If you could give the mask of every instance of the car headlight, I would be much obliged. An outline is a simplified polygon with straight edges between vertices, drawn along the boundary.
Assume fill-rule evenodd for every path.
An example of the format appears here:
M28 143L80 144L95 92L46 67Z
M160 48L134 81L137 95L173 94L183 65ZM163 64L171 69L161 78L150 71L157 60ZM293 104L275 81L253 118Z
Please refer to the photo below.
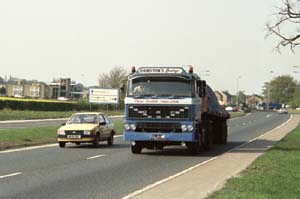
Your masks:
M65 135L65 131L63 130L58 130L58 135Z
M187 127L188 131L193 131L194 129L193 125L188 125Z
M130 125L129 124L125 124L125 126L124 124L125 130L129 130L130 129Z
M91 131L89 130L84 130L83 134L86 135L90 135L91 133Z
M130 126L131 130L135 131L136 129L136 125L134 124L130 124Z
M183 132L187 131L187 127L184 123L182 126L181 124L181 128Z

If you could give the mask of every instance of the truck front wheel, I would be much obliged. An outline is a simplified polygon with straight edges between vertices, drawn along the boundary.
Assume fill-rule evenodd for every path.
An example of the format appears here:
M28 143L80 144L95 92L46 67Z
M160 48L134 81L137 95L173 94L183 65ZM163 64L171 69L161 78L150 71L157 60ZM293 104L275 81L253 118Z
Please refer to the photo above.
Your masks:
M142 147L137 143L133 144L135 145L131 145L131 150L133 154L140 154L142 150Z
M190 153L195 155L200 153L203 150L201 138L201 134L200 125L198 125L196 131L196 142L188 142L186 143L187 149Z

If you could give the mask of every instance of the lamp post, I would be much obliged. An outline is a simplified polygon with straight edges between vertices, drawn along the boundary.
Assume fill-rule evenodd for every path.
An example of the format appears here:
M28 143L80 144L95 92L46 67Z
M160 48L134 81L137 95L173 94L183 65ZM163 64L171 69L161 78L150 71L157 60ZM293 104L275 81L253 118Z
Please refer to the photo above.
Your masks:
M237 87L236 100L236 104L237 108L239 106L238 102L239 104L239 79L240 79L243 77L239 75L236 80L237 82Z

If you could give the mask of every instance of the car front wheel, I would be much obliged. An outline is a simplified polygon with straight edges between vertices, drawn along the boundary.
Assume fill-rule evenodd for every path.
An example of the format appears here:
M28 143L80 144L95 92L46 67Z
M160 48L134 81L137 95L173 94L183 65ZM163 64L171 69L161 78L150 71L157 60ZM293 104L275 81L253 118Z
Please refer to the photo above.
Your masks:
M98 132L95 137L95 140L93 142L94 147L98 147L100 144L100 136Z
M65 142L59 142L59 146L60 148L64 148L66 144Z

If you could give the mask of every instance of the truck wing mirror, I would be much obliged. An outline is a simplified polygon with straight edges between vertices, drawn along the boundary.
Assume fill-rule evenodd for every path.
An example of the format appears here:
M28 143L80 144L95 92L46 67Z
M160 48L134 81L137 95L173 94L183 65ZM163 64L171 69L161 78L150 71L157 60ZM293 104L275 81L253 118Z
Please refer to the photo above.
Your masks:
M123 80L121 85L120 89L122 93L125 93L126 91L127 80Z
M202 97L206 97L206 81L202 80L198 80L197 82L197 86L199 95L199 97L204 98Z

